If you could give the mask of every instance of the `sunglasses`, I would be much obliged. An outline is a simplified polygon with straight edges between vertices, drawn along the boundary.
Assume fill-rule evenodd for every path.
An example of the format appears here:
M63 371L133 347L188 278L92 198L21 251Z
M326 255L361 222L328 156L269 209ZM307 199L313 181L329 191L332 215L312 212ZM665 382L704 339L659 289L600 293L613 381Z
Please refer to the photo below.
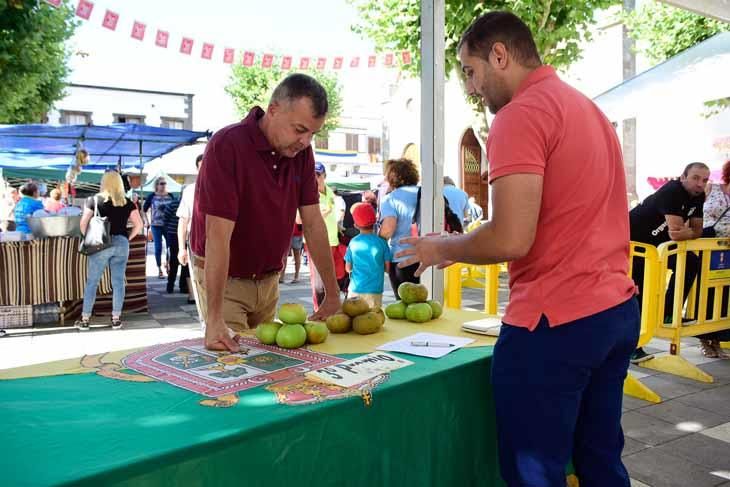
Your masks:
M162 185L166 185L166 182L160 182L159 181L158 186Z

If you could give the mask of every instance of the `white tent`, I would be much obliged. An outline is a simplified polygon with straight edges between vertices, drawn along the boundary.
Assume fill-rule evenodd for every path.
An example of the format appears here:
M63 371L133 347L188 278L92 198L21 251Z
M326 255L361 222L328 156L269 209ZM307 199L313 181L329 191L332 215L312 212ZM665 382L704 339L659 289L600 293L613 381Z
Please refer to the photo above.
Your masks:
M597 96L593 99L611 120L618 121L635 117L639 113L648 111L672 113L676 110L685 107L694 107L702 103L730 96L730 83L727 78L730 71L730 32L723 32L712 37L645 71Z

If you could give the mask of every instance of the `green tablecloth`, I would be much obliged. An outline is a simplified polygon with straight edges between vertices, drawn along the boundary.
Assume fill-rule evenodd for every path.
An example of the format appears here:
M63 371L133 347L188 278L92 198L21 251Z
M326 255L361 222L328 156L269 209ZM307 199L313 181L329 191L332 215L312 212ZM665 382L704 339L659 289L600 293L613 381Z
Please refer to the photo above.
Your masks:
M498 473L493 404L489 376L492 347L462 349L437 360L405 356L416 364L393 372L390 379L373 391L373 402L368 408L360 396L303 406L278 405L272 393L260 387L241 393L239 403L228 409L199 406L200 396L161 382L139 383L119 381L92 374L0 380L0 437L2 441L0 476L3 486L29 485L180 486L223 485L268 486L487 486L502 485Z

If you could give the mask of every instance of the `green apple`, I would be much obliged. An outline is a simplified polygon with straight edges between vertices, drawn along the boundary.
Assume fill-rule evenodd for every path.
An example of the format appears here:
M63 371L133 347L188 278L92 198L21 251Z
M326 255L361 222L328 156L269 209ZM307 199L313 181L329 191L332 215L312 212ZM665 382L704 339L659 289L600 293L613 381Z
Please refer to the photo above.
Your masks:
M261 343L268 345L272 345L276 343L277 334L282 325L276 322L268 322L259 324L256 328L256 336Z

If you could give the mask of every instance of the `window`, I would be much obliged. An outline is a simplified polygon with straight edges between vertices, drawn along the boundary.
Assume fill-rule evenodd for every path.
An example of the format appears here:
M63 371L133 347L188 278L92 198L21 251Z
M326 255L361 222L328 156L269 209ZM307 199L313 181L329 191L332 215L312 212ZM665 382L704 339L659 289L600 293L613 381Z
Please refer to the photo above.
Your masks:
M351 151L357 151L359 150L358 139L359 138L358 134L346 134L346 150Z
M125 123L144 124L145 116L141 115L116 114L115 114L114 115L114 123Z
M377 137L368 137L368 153L372 156L380 156L381 152L381 139Z
M320 136L315 136L315 148L320 149L328 149L328 138Z
M60 121L61 124L70 125L86 125L91 123L91 112L71 111L61 110L60 113L61 114Z
M185 128L184 127L184 121L183 119L167 117L161 117L161 128L181 129Z

